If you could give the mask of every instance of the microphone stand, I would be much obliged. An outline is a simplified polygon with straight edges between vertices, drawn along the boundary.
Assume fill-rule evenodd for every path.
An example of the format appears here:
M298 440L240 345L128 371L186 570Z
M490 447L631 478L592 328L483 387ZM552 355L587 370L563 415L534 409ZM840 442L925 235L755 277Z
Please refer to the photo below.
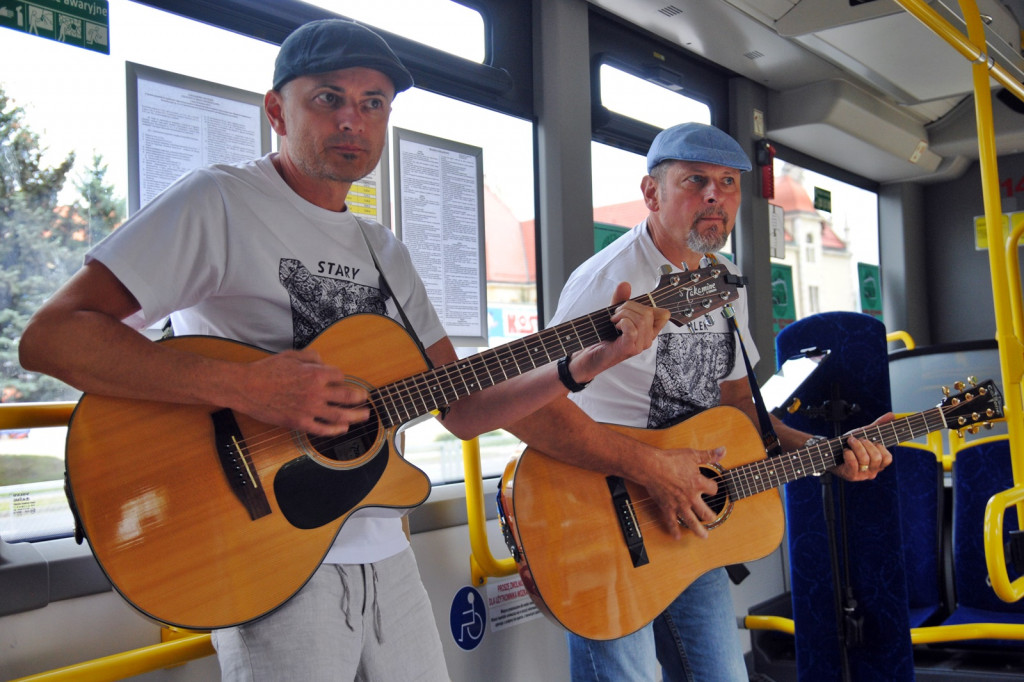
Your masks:
M839 486L839 530L841 538L837 538L833 484L833 475L827 471L820 476L822 484L823 509L827 532L833 581L833 593L839 643L842 680L847 682L851 680L848 649L861 645L863 636L863 617L858 610L858 603L853 594L849 572L849 551L845 507L845 489ZM804 407L798 408L809 417L825 420L832 425L833 438L840 436L843 422L860 411L859 405L847 403L839 395L839 386L834 382L831 386L831 399L826 401L819 407ZM843 551L842 572L840 572L839 545L841 539Z

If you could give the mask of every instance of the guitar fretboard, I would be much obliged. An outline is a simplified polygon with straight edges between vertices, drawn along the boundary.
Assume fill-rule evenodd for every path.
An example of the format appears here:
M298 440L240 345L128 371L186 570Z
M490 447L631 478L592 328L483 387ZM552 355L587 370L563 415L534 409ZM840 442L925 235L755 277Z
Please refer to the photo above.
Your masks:
M596 343L616 339L618 332L611 320L618 306L611 306L475 355L401 380L370 391L370 401L384 427L393 427L448 405L458 399L515 377ZM659 287L652 292L630 299L635 302L668 310L674 323L682 324L724 306L735 297L737 288L743 285L743 279L719 267L709 267L685 273L670 273L662 276Z
M616 307L609 307L604 309L497 347L382 387L371 392L371 400L378 408L378 417L385 426L395 426L445 406L462 397L520 375L601 341L615 339L618 333L611 319Z
M882 443L887 447L923 436L933 431L948 427L946 417L941 406L914 415L887 423L856 430L845 436L822 441L805 448L781 455L760 460L725 471L720 477L719 486L725 485L732 499L741 499L807 476L821 474L841 464L843 460L842 454L849 435Z

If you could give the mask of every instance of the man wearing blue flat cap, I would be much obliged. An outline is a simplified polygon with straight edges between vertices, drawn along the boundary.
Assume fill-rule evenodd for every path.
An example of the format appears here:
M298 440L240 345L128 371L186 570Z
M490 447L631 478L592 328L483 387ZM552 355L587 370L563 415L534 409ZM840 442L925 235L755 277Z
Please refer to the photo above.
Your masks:
M280 151L248 163L213 166L188 173L87 254L86 265L35 314L19 343L23 368L53 375L84 391L106 396L211 407L216 414L232 411L268 426L283 427L277 440L325 450L319 460L360 458L379 463L388 461L387 444L356 436L350 448L332 448L330 438L359 428L377 434L365 387L338 367L361 369L390 360L388 344L374 357L324 357L308 344L341 319L359 312L391 317L419 340L435 367L458 360L404 245L386 227L353 214L345 205L350 186L374 168L382 155L393 97L414 84L411 75L381 37L354 21L324 20L300 26L281 45L271 90L265 94L265 113L281 141ZM285 585L295 593L266 617L212 633L225 681L448 680L439 634L398 510L389 509L389 490L375 491L374 506L355 512L326 544L313 546L307 581ZM626 300L611 317L621 336L453 402L442 423L464 440L524 416L565 393L569 380L587 381L606 368L650 346L668 313ZM189 351L179 344L155 344L136 332L169 317L174 334L219 336L274 352L248 363ZM251 571L272 575L303 538L323 536L296 528L294 534L255 549ZM325 498L331 502L353 493L332 480L312 476L294 497ZM253 466L273 491L279 476L253 441ZM241 551L240 543L202 537L210 552ZM369 461L347 481L356 489L375 478ZM294 461L333 471L333 462L316 462L297 446ZM325 527L336 520L325 511L308 526ZM244 603L248 595L232 593L228 584L226 600ZM285 514L268 502L269 514Z
M739 343L724 315L714 313L682 326L666 325L651 348L597 376L588 386L507 428L534 448L573 465L641 483L658 505L663 526L678 541L686 532L705 539L716 514L702 497L716 494L717 486L698 467L717 462L727 455L723 446L714 450L662 449L603 426L604 422L650 430L670 427L719 404L737 407L758 423ZM647 155L648 172L639 185L650 215L642 222L581 265L567 280L551 325L571 319L607 299L609 287L622 280L630 283L634 291L652 291L664 271L690 271L713 264L738 275L735 264L717 255L733 231L741 199L741 177L752 165L736 140L713 126L690 122L668 128L656 136ZM714 568L696 579L647 626L616 639L598 641L567 633L573 682L598 681L637 682L657 679L706 682L744 682L748 679L725 568ZM869 480L891 462L891 455L880 445L850 437L838 475L849 480ZM759 358L748 331L748 296L742 288L732 307L752 365ZM801 448L813 437L772 420L785 450Z

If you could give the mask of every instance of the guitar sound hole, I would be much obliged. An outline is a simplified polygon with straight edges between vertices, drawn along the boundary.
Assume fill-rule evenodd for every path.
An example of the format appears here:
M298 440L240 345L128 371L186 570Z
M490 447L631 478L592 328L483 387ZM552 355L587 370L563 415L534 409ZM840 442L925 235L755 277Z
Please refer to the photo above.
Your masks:
M728 491L725 485L724 479L720 478L722 472L711 465L705 465L701 467L702 474L707 478L715 480L718 486L718 492L712 496L703 495L702 498L717 516L720 516L729 503Z
M351 425L349 431L345 434L334 436L320 436L307 434L311 445L324 457L331 460L342 462L356 460L372 449L376 442L379 428L375 410L371 405L370 417L367 421Z

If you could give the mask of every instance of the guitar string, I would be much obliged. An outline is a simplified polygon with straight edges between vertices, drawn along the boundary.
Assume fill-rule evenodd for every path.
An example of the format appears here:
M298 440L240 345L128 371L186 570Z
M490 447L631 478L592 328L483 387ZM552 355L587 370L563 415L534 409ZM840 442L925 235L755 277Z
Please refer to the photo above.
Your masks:
M841 437L831 439L779 457L756 460L725 471L712 478L719 486L720 490L714 494L703 496L706 503L713 509L719 506L722 511L717 512L715 522L721 518L727 504L767 491L811 474L805 473L810 463L815 471L823 471L830 467L814 469L812 460L816 457L822 467L829 462L836 462L845 445L845 440L851 435L859 438L868 437L870 431L875 431L875 437L884 442L883 432L892 431L890 445L901 443L948 426L948 417L963 407L962 403L958 405L940 406L905 418L853 431ZM660 508L653 497L648 496L634 500L633 507L637 512L651 514ZM749 470L767 467L783 470L785 474L779 475L766 471L770 476L757 475L757 481L751 485L752 476L743 477ZM730 494L729 490L721 490L723 480L727 483L746 483L751 486L737 494ZM661 519L639 520L636 526L643 528L660 525ZM797 459L802 463L795 468L791 467L793 459ZM788 462L776 462L772 460L791 460ZM768 479L769 485L765 485L764 479Z
M452 379L453 370L457 378L464 376L467 365L476 380L477 386L472 386L463 378L464 396L498 382L491 373L492 359L507 355L515 366L516 376L549 363L565 354L595 344L603 339L599 325L614 333L610 320L617 306L610 306L601 310L483 352L395 382L371 391L371 398L354 408L368 407L376 413L379 421L386 429L401 424L462 397ZM716 295L733 295L736 286L727 285L710 293L672 305L664 305L679 297L678 291L705 285L721 277L722 268L705 268L688 274L677 273L681 278L677 284L661 287L649 293L630 299L641 304L652 302L658 307L664 307L678 314L689 308L695 309ZM322 448L330 449L343 442L375 436L381 430L377 422L365 421L335 437L319 437ZM244 445L252 452L294 439L295 430L272 426L263 439L249 439ZM574 330L573 337L583 345L570 344L568 350L560 335L570 329ZM443 374L454 392L454 398L447 397L438 379ZM727 301L722 297L720 305L713 301L700 314L709 313L725 305ZM542 362L536 362L541 352L529 350L536 340L540 342L540 350L544 353ZM491 383L486 386L480 380L477 369L485 370ZM448 402L436 400L430 385L441 387L441 396ZM501 370L502 378L508 378L499 358L495 372ZM374 407L379 404L393 409L384 413ZM414 391L424 409L415 406ZM562 349L553 358L550 351L556 348ZM580 326L587 328L584 334L575 329Z

